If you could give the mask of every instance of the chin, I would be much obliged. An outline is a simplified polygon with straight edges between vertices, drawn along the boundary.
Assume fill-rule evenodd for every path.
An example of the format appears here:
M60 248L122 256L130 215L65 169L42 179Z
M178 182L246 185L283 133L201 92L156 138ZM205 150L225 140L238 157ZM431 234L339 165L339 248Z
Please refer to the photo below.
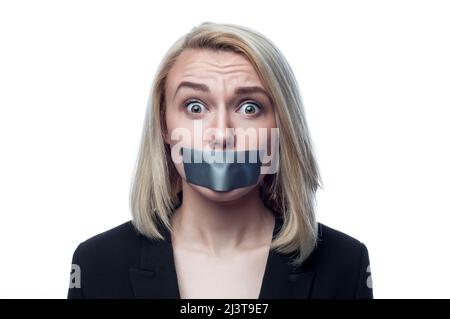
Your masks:
M259 184L253 185L232 190L228 191L215 191L211 189L201 186L188 183L189 186L200 194L207 199L213 201L226 203L224 202L230 202L238 200L243 197L251 191L259 188Z

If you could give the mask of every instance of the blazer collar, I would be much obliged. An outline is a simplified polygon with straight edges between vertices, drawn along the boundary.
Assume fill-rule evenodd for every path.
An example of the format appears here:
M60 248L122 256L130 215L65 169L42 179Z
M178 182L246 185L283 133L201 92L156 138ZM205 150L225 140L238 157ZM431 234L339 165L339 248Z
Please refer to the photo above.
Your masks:
M180 299L179 289L174 261L173 250L170 233L167 228L160 224L159 227L165 239L163 240L153 240L141 235L141 256L139 268L130 267L129 274L133 293L136 298L157 299ZM310 271L304 272L301 267L296 268L289 264L290 259L289 255L281 254L271 249L268 258L263 278L259 299L280 299L284 298L289 299L298 298L302 299L309 298L312 284L316 272ZM274 238L282 226L282 218L277 216L275 220L275 225L273 236ZM321 225L319 222L319 235L321 230Z

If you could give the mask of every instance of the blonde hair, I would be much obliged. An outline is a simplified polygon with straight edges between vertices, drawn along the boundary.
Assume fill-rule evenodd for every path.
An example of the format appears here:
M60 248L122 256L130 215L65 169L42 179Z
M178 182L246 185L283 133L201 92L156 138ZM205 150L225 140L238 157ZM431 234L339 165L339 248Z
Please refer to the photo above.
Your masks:
M249 60L271 96L274 106L276 122L279 129L280 142L279 171L273 175L266 175L261 190L261 195L264 202L274 213L280 214L283 220L283 225L271 244L271 248L281 253L296 255L293 261L293 265L301 265L316 247L318 227L315 216L315 192L322 183L318 169L297 83L294 74L284 56L271 41L261 34L251 29L239 25L204 22L194 28L175 42L162 59L153 82L145 119L137 162L135 167L130 196L130 206L133 218L133 224L138 231L149 238L164 239L163 235L158 231L157 223L161 222L172 231L170 216L179 204L180 178L170 157L170 150L163 140L163 133L165 129L165 86L168 74L181 52L186 49L226 50L241 54Z

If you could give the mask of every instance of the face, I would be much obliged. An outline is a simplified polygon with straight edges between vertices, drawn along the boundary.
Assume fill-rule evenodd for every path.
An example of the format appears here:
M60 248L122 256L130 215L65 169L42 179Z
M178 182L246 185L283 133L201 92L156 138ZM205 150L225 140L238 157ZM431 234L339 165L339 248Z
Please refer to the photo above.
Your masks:
M233 52L198 49L186 49L180 55L168 75L165 90L166 109L165 116L167 131L164 135L165 142L172 146L176 144L191 148L230 150L246 150L254 148L256 144L261 143L261 138L267 139L266 143L270 146L270 128L276 128L274 109L269 95L250 62L243 56ZM174 164L186 187L191 187L203 196L215 201L230 201L238 199L257 187L264 176L262 174L258 180L258 184L225 192L219 192L200 186L187 183L182 163L175 161ZM249 135L243 136L250 131L258 133L259 129L267 129L268 133L265 137L258 136L250 142Z

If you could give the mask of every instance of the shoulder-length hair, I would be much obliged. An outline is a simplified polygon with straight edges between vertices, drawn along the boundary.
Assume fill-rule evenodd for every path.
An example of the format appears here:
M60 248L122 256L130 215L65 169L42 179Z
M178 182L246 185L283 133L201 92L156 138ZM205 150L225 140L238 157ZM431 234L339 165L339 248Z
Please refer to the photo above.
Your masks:
M322 183L315 158L298 85L292 70L284 56L272 42L260 33L240 25L204 22L194 28L175 42L162 59L153 82L146 112L138 158L135 166L130 194L130 205L134 226L141 234L154 239L164 239L156 224L162 222L169 230L173 231L170 221L171 214L180 204L180 196L181 185L180 178L173 164L169 147L163 140L163 133L166 129L165 116L165 87L168 73L183 50L191 49L226 50L241 54L249 60L272 99L280 139L279 148L279 168L276 174L265 176L260 192L265 205L283 218L283 225L271 243L271 248L281 253L296 255L293 261L293 265L301 265L313 251L317 243L317 235L318 229L315 214L315 193Z

